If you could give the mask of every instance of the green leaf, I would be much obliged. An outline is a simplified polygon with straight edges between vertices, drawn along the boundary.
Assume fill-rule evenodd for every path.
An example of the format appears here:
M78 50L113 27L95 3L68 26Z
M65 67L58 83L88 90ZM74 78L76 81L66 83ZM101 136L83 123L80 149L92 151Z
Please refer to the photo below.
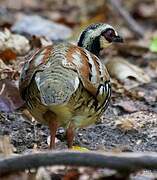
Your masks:
M72 146L72 150L76 151L85 152L89 151L87 148L78 146Z
M154 37L151 42L149 48L152 52L157 52L157 37Z

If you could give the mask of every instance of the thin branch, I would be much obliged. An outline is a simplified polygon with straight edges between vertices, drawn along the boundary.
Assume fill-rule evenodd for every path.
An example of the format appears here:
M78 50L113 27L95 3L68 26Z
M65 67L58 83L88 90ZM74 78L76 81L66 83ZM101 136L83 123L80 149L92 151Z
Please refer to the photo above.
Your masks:
M0 176L10 173L27 170L25 169L37 168L41 166L63 165L76 166L92 167L101 168L107 168L116 170L122 173L123 172L127 173L143 169L157 170L157 153L121 153L117 154L113 153L104 153L88 152L84 152L62 151L50 151L52 152L38 153L26 155L22 155L14 157L3 159L0 160Z
M125 9L121 6L121 2L118 0L108 0L108 1L114 9L117 13L118 12L128 25L131 31L139 38L139 37L143 37L145 33L144 28L139 25L133 18L126 9Z

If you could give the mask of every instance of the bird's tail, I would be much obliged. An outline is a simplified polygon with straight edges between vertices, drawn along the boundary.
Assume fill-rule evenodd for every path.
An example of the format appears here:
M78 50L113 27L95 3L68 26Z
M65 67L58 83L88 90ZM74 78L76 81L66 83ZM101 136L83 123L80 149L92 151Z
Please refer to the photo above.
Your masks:
M42 102L47 105L60 104L61 104L68 101L71 96L75 91L78 87L79 83L79 80L77 74L73 71L71 70L72 72L68 72L71 71L67 69L68 70L62 69L61 66L58 70L57 68L54 70L49 72L49 70L46 71L41 73L36 74L36 81L38 89L39 89Z

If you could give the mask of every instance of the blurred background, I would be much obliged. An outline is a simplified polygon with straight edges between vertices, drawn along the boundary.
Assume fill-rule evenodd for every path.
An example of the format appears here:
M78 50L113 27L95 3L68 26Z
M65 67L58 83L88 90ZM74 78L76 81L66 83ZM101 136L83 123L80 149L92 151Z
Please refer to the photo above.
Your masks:
M157 0L140 0L142 1L134 0L130 1L120 0L99 0L95 1L89 0L59 0L61 1L53 0L0 0L0 26L3 27L9 27L9 28L13 26L20 16L25 15L33 15L33 14L41 16L55 22L60 23L66 25L70 28L74 29L75 28L82 28L87 25L92 23L99 22L107 22L121 29L121 33L127 38L133 38L133 36L139 37L147 35L143 32L155 31L157 24L157 16L156 12L157 8ZM134 21L130 17L134 18L138 22L135 25ZM133 35L130 31L134 31ZM130 18L128 15L129 12Z

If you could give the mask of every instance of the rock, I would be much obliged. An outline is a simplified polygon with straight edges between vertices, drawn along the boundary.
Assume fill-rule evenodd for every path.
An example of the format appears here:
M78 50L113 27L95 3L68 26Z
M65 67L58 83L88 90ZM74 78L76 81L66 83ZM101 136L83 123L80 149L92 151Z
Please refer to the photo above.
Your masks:
M64 25L59 24L51 21L47 19L45 19L39 16L35 15L29 15L31 16L24 15L23 17L18 20L12 28L12 31L22 34L34 35L39 36L44 36L52 40L60 40L67 39L71 34L71 29L67 27Z

